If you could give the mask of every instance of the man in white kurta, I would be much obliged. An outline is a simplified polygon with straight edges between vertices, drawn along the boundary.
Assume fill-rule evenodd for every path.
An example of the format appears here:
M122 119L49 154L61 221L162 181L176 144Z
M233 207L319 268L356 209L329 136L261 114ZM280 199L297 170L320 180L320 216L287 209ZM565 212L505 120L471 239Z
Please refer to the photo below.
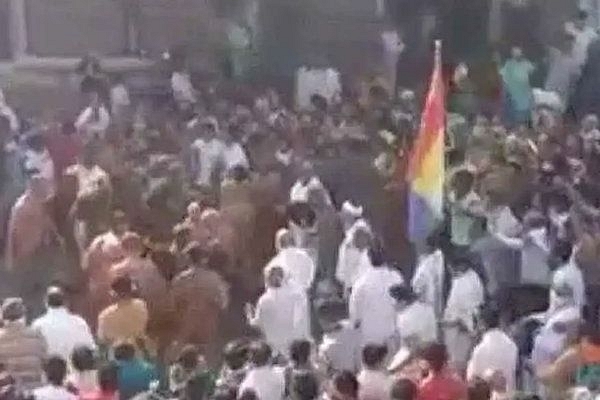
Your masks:
M278 266L283 268L285 274L291 284L301 288L306 292L312 287L315 274L315 265L312 259L304 249L296 246L293 235L288 229L282 228L276 234L275 245L278 252L265 267L265 271L274 266Z
M370 228L366 220L360 219L348 230L344 239L340 245L338 255L338 260L336 270L336 278L344 287L346 295L350 292L355 283L371 266L368 254L368 246L372 236Z
M349 300L349 314L350 320L359 331L361 347L367 344L389 344L396 334L396 305L388 290L395 285L402 285L405 281L399 272L390 268L384 263L381 255L376 254L378 250L370 249L371 267L358 279L353 288Z
M295 340L310 338L309 329L308 300L303 291L292 285L285 284L285 275L282 267L274 266L268 269L265 279L266 285L266 290L258 300L255 311L247 309L247 317L250 325L257 327L262 331L267 342L277 354L286 355L290 344Z
M438 337L437 333L438 329L435 313L432 305L422 301L416 293L408 286L396 286L391 288L390 295L397 303L399 310L396 320L397 333L401 347L410 348L414 348L424 344L437 341Z
M499 371L503 376L506 381L506 388L508 392L514 392L516 389L516 372L518 360L518 349L515 343L505 332L500 329L500 316L498 311L491 309L482 311L482 319L487 329L480 341L475 347L472 353L467 369L467 379L470 381L478 377L484 379L488 370Z
M452 272L453 276L450 293L447 302L443 319L443 332L449 355L449 360L458 371L465 371L469 355L473 345L473 341L476 332L475 319L479 311L479 307L484 303L484 287L479 277L470 267L468 261L458 259L453 267Z
M420 300L432 306L437 317L441 317L443 310L443 297L444 267L444 257L441 249L434 249L428 254L422 255L419 259L417 267L411 283L412 288L415 293L419 295Z

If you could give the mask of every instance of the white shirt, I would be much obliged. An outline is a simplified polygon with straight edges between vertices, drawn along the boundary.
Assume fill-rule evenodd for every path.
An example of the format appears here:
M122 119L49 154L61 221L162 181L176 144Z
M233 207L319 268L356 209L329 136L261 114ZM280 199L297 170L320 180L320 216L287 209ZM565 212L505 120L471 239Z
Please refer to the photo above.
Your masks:
M238 390L238 397L246 390L252 390L256 393L259 400L282 400L285 393L285 376L282 368L271 366L264 366L255 368L249 370L245 378L242 382Z
M118 114L122 108L131 105L131 103L127 89L124 84L119 84L112 87L110 93L111 107L111 111L113 115Z
M259 299L256 308L256 314L251 324L260 328L264 334L267 343L271 346L274 351L287 356L289 345L295 340L309 338L309 328L308 301L305 294L297 288L290 285L286 285L280 288L268 288Z
M467 369L467 379L471 380L476 377L482 378L488 370L499 371L504 375L507 385L507 389L510 393L516 389L516 371L518 359L518 348L512 339L502 331L498 329L491 329L484 334L480 342L473 350Z
M479 308L484 302L484 287L478 275L472 270L468 270L462 274L453 278L450 292L448 298L444 314L444 320L447 322L453 322L460 321L469 331L473 332L475 328L474 323L474 319L479 310Z
M339 247L337 264L336 269L336 279L345 286L344 287L347 291L352 288L356 281L372 266L368 254L367 250L360 250L354 246L354 235L359 228L370 232L370 228L366 221L362 219L358 219L347 231L343 240Z
M356 346L357 342L356 331L347 320L341 322L340 329L332 332L324 333L322 342L319 348L319 357L326 362L329 367L336 371L355 371L357 364L357 351Z
M190 103L194 104L196 101L195 91L191 82L189 74L182 72L173 72L171 79L171 86L175 100L179 103Z
M63 306L58 308L48 308L47 312L32 323L32 328L41 332L45 339L48 345L48 353L60 355L64 360L70 360L74 348L78 346L84 345L93 349L96 347L92 333L89 327L83 318L71 313Z
M434 311L432 305L417 301L408 306L399 313L396 320L397 328L401 342L401 346L411 347L409 341L414 339L418 339L418 343L422 344L437 341L437 323Z
M384 266L376 267L371 267L358 279L353 288L349 301L349 311L350 319L354 325L359 325L362 344L384 344L396 334L396 312L394 299L389 294L389 290L392 286L403 284L404 281L400 273Z
M309 179L308 183L303 183L302 181L298 180L292 187L290 191L290 202L308 202L308 196L310 189L325 189L324 186L318 177L314 176Z
M357 376L357 380L359 384L359 391L358 396L359 400L385 400L390 398L390 394L392 382L391 377L387 375L384 371L380 371L363 369Z
M582 66L586 63L587 59L588 47L598 36L594 29L591 27L587 26L580 30L571 23L566 23L565 30L575 36L575 40L572 52L575 60L578 66Z
M520 229L520 224L508 206L502 206L488 212L487 218L487 225L490 232L494 234L500 234L508 237L512 237L519 233Z
M199 163L199 170L197 174L196 181L198 184L207 185L211 185L211 178L214 170L217 166L218 163L223 161L224 157L225 146L223 142L217 138L213 138L208 141L201 139L197 139L192 145L197 152Z
M577 306L581 308L586 304L585 293L585 286L582 272L577 266L574 261L570 261L556 270L553 275L552 284L553 287L558 287L567 284L572 290L573 294L573 298ZM550 307L552 310L554 303L554 291L551 289L550 296Z
M443 294L444 268L444 257L442 251L438 249L431 253L420 258L414 275L411 284L414 292L420 295L421 299L432 306L437 315L441 315L443 306Z
M77 396L72 394L63 387L59 387L51 385L47 385L36 389L33 392L34 398L37 400L77 400L78 398Z
M90 137L97 135L103 137L110 124L110 116L107 110L104 106L100 106L98 110L98 119L94 119L94 111L92 107L88 107L81 112L75 123L75 126L78 130L83 132Z
M242 146L238 143L235 142L230 144L225 144L223 150L223 155L225 166L225 170L228 171L239 165L247 169L249 168L249 162L246 154Z
M286 276L292 284L297 286L306 291L311 289L315 274L315 265L312 259L304 249L296 247L290 247L282 249L265 267L265 270L277 265L282 268Z

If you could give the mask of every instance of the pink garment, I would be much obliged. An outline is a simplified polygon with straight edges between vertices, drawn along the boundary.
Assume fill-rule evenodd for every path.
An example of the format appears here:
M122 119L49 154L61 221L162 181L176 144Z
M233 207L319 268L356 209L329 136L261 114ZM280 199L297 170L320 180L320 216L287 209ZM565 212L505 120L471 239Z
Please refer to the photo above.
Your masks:
M22 196L18 198L12 208L8 226L8 233L6 253L6 264L9 269L31 256L43 245L48 241L53 230L54 225L46 207L46 204L36 199L26 191Z

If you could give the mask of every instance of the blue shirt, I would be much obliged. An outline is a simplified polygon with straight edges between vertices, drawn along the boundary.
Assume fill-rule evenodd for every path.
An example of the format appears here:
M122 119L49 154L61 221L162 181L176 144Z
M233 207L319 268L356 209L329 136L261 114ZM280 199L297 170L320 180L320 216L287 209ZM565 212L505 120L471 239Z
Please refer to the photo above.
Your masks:
M121 400L127 400L140 393L148 390L151 383L159 378L155 367L152 365L140 359L135 359L131 360L118 362L118 385Z

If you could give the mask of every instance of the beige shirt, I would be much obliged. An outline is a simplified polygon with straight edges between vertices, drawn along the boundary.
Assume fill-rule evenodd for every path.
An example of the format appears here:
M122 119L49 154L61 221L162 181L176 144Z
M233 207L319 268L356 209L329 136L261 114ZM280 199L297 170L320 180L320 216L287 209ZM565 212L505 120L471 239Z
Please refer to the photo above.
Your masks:
M147 321L148 321L148 312L145 301L138 299L131 299L118 302L108 307L99 314L98 321L98 330L97 335L100 340L109 344L113 344L120 341L127 341L135 343L136 339L145 337Z

